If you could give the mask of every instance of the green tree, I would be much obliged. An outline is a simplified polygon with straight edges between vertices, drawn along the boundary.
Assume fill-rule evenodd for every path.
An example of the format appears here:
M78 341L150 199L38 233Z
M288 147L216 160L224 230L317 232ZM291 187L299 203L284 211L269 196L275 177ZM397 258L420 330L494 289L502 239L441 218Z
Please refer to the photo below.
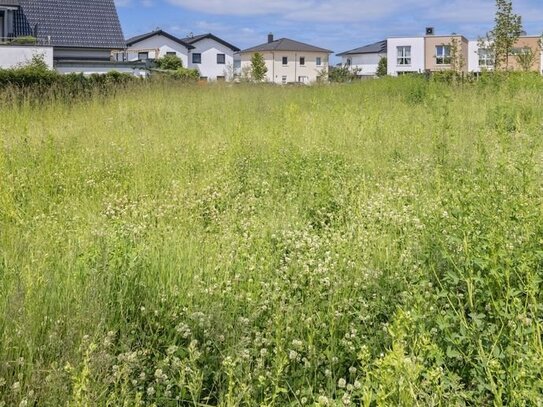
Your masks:
M496 7L495 26L491 32L487 35L486 47L492 54L494 58L494 65L496 69L502 68L507 69L509 66L509 62L512 51L522 32L522 21L521 17L513 12L512 0L496 0Z
M532 68L536 60L536 53L529 47L524 47L518 51L515 55L515 57L522 70L525 72L529 72Z
M379 62L377 69L376 75L379 77L383 77L387 75L388 73L388 61L387 57L382 57Z
M264 80L268 71L265 62L263 55L258 52L252 56L251 63L251 77L255 82L260 82Z
M462 49L462 44L458 38L453 38L451 42L450 49L450 60L451 70L456 73L460 74L464 71L465 65L465 58Z

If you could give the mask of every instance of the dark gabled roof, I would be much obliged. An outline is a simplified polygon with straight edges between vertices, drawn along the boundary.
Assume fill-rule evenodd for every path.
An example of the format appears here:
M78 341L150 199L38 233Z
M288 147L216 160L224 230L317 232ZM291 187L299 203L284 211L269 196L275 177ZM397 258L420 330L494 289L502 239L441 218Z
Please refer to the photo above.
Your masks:
M20 1L18 0L0 0L0 6L12 6L16 7L20 5Z
M148 33L132 37L126 41L127 45L130 46L154 36L163 36L189 49L193 49L195 47L188 43L160 29Z
M237 47L225 41L211 33L206 33L208 34L204 34L192 36L180 39L183 41L191 45L196 43L204 39L211 39L221 44L235 52L237 52L241 50Z
M337 56L351 55L360 54L379 54L387 52L387 41L383 40L378 42L361 47L352 50L337 54Z
M286 38L283 38L267 43L243 50L241 53L253 52L286 51L313 52L317 52L332 53L333 51L293 40Z
M20 8L15 14L15 36L32 35L43 41L50 37L51 45L58 47L108 48L113 49L126 47L114 0L19 0Z

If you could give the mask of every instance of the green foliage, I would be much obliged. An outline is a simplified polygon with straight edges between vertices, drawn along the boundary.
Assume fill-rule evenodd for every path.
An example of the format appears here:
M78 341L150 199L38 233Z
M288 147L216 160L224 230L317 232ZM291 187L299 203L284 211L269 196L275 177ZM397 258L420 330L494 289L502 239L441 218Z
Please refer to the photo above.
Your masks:
M91 96L96 93L107 95L115 94L116 89L137 81L132 75L112 71L106 74L95 74L86 76L82 74L71 74L63 75L49 69L42 56L36 55L27 64L17 68L9 69L0 69L0 103L10 104L27 101L34 103L58 98L63 99Z
M188 82L194 82L199 80L200 76L199 71L196 69L190 69L181 67L176 70L172 75L174 79L183 81Z
M37 44L37 38L36 38L32 36L21 36L15 38L8 43L11 45L33 45Z
M175 55L166 55L156 61L156 64L158 68L165 70L178 70L184 67L183 66L182 59Z
M351 82L357 79L359 74L361 70L356 68L352 68L350 65L345 64L345 65L330 68L329 77L329 82L340 83L344 83Z
M387 76L388 72L388 61L387 57L382 57L379 62L376 73L378 77L382 77Z
M515 56L516 59L521 68L525 73L531 71L533 66L536 61L537 54L529 47L525 47L520 50Z
M495 26L489 34L484 42L484 48L488 48L494 57L494 67L497 69L509 69L509 62L511 53L522 32L522 22L521 17L513 12L512 0L496 0L496 7Z
M261 82L265 80L268 70L266 66L263 54L258 52L253 55L251 61L251 79L256 82Z
M541 332L543 328L543 214L541 207L543 77L520 73L483 75L480 81L458 85L413 76L360 82L347 86L282 88L257 86L208 87L172 86L173 81L150 81L144 86L122 88L116 95L67 102L56 99L45 105L20 104L3 106L0 132L0 405L9 406L502 406L537 406L543 403ZM112 75L92 79L106 82L122 78ZM69 76L71 81L87 81L80 76Z

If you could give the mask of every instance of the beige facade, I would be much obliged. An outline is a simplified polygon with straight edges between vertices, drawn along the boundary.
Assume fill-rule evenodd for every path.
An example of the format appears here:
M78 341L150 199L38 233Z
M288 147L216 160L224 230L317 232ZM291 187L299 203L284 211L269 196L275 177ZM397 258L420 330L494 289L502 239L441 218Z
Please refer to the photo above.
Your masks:
M323 74L327 74L329 59L329 54L324 52L270 51L265 52L261 52L264 58L267 69L266 81L278 84L297 83L301 83L310 84L316 82ZM250 70L251 66L251 60L255 52L246 52L241 54L241 66L242 72L246 72Z
M517 42L513 48L513 54L520 52L527 48L531 49L534 54L534 60L532 64L531 71L541 72L543 67L541 65L542 61L541 54L541 47L539 42L542 37L536 36L522 36ZM518 62L516 55L511 55L507 64L507 68L511 70L523 70L522 66Z
M455 36L425 36L425 70L433 72L453 69L449 60L441 54L438 55L438 51L442 51L441 47L451 47L455 39L457 40L459 55L463 62L462 70L468 73L468 54L469 42L465 37L459 35Z

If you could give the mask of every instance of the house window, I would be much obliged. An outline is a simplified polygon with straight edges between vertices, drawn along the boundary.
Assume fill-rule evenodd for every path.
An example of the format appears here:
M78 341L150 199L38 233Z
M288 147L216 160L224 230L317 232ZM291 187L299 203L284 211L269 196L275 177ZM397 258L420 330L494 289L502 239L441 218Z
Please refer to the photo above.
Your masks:
M284 65L288 65L288 57L284 56L283 58L282 56L282 64Z
M149 59L149 53L147 52L138 52L138 60L145 60Z
M352 64L352 59L350 58L348 58L346 64L347 66L351 66Z
M222 64L223 66L226 62L225 54L217 54L217 64Z
M300 66L305 66L305 57L300 57Z
M196 53L192 54L192 63L195 64L201 64L202 62L202 57L201 53Z
M169 56L177 56L177 53L175 52L166 52L166 55Z
M322 59L321 57L317 57L316 60L316 65L318 66L322 66Z
M449 65L451 62L451 46L449 45L438 45L440 46L436 46L436 64L439 65Z
M282 76L282 84L287 84L287 76Z
M492 67L493 65L493 59L491 51L492 50L480 48L478 52L479 58L479 66L482 67Z
M298 81L300 83L306 84L309 83L309 78L306 76L299 76Z
M398 47L397 48L397 65L400 66L407 66L411 65L411 46L400 46Z

